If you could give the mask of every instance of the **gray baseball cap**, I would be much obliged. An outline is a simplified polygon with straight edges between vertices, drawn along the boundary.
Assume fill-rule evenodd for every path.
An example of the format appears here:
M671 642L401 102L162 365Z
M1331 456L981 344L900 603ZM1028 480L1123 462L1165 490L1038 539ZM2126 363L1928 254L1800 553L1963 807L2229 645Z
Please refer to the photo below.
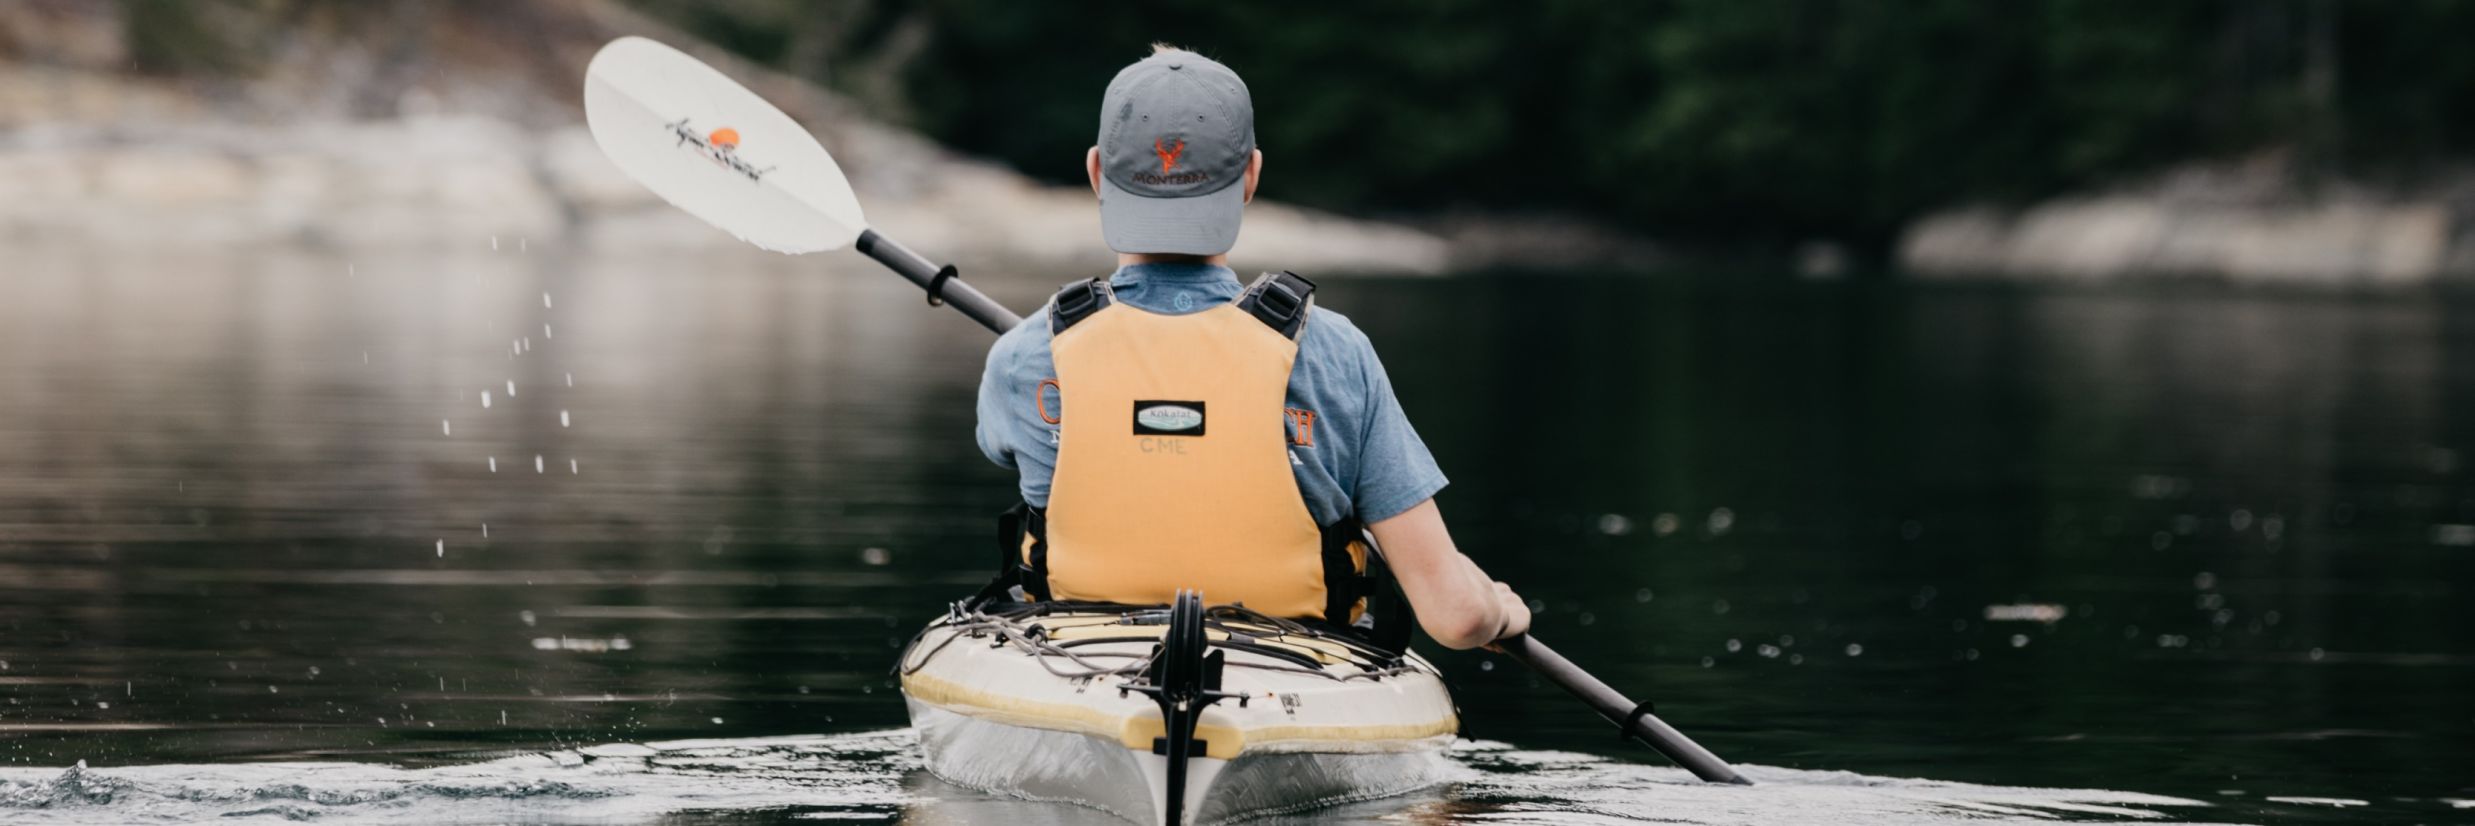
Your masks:
M1173 50L1157 54L1122 69L1109 85L1103 99L1098 144L1101 168L1100 194L1103 235L1110 248L1121 253L1223 254L1234 245L1240 226L1245 188L1242 181L1255 147L1251 98L1243 81L1224 65L1189 51Z

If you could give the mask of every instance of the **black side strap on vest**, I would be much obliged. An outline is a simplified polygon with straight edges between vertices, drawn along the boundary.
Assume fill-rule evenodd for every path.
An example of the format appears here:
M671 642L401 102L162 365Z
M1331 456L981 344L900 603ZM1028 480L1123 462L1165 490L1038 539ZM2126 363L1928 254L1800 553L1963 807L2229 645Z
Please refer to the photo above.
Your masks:
M1363 638L1380 649L1397 654L1408 651L1416 621L1415 612L1378 549L1368 540L1369 554L1364 584L1367 591L1367 619L1372 621Z
M1322 529L1321 554L1326 592L1326 603L1323 614L1326 621L1335 625L1347 625L1359 600L1373 595L1374 552L1371 542L1367 548L1369 570L1361 572L1350 550L1350 544L1364 539L1362 524L1353 517Z
M1020 588L1020 596L1045 601L1048 597L1045 569L1044 515L1040 510L1022 502L999 515L995 540L999 553L996 568L990 581L967 602L968 607L977 610L993 605L1020 601L1015 589ZM1025 564L1024 551L1026 539L1032 542L1033 564Z
M1054 296L1051 317L1052 336L1063 331L1114 302L1113 290L1105 279L1087 278L1069 284Z
M1285 336L1295 338L1303 326L1315 287L1313 282L1292 272L1265 273L1245 289L1236 300L1236 305Z

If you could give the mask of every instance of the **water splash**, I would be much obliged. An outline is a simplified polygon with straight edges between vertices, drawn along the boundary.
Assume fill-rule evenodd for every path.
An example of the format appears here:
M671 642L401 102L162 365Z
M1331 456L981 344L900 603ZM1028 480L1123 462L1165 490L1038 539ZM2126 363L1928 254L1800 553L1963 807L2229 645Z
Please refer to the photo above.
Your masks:
M815 819L885 822L1003 822L1018 826L1094 822L1092 810L992 796L943 783L925 774L909 730L857 734L611 744L418 769L351 763L249 763L88 768L0 768L0 820L16 823L81 824L140 822L638 822L694 811L703 821L800 822ZM1750 788L1702 784L1681 770L1566 752L1517 750L1498 743L1472 742L1454 749L1456 782L1423 793L1309 812L1269 823L1621 823L1655 811L1663 824L1781 824L2050 823L2056 820L2160 822L2205 802L2131 792L2000 787L1742 765L1762 785Z

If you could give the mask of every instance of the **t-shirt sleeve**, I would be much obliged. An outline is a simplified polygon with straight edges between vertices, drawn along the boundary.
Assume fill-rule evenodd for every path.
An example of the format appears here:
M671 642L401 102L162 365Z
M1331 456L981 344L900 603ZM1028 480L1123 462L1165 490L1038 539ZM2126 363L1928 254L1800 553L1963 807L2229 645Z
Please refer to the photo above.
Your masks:
M1369 342L1360 334L1365 416L1352 502L1359 519L1367 523L1379 522L1399 514L1433 497L1449 483L1436 461L1410 423L1397 398L1384 368Z
M1016 452L1036 437L1036 409L1029 404L1030 396L1041 377L1028 376L1037 369L1030 362L1031 348L1042 343L1033 341L1034 324L1046 325L1046 315L1044 311L1035 314L1018 327L1002 335L990 350L978 392L976 437L979 447L992 462L1009 469L1018 468Z

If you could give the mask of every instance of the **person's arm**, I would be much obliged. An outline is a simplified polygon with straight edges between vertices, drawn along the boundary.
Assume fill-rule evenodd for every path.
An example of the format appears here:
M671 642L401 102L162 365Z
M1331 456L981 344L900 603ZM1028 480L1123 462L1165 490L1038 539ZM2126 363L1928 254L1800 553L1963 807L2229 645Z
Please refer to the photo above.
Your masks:
M1527 631L1531 617L1527 606L1506 584L1493 580L1454 545L1435 502L1430 498L1396 515L1368 526L1380 545L1384 559L1415 609L1421 628L1438 643L1452 649L1476 648Z

